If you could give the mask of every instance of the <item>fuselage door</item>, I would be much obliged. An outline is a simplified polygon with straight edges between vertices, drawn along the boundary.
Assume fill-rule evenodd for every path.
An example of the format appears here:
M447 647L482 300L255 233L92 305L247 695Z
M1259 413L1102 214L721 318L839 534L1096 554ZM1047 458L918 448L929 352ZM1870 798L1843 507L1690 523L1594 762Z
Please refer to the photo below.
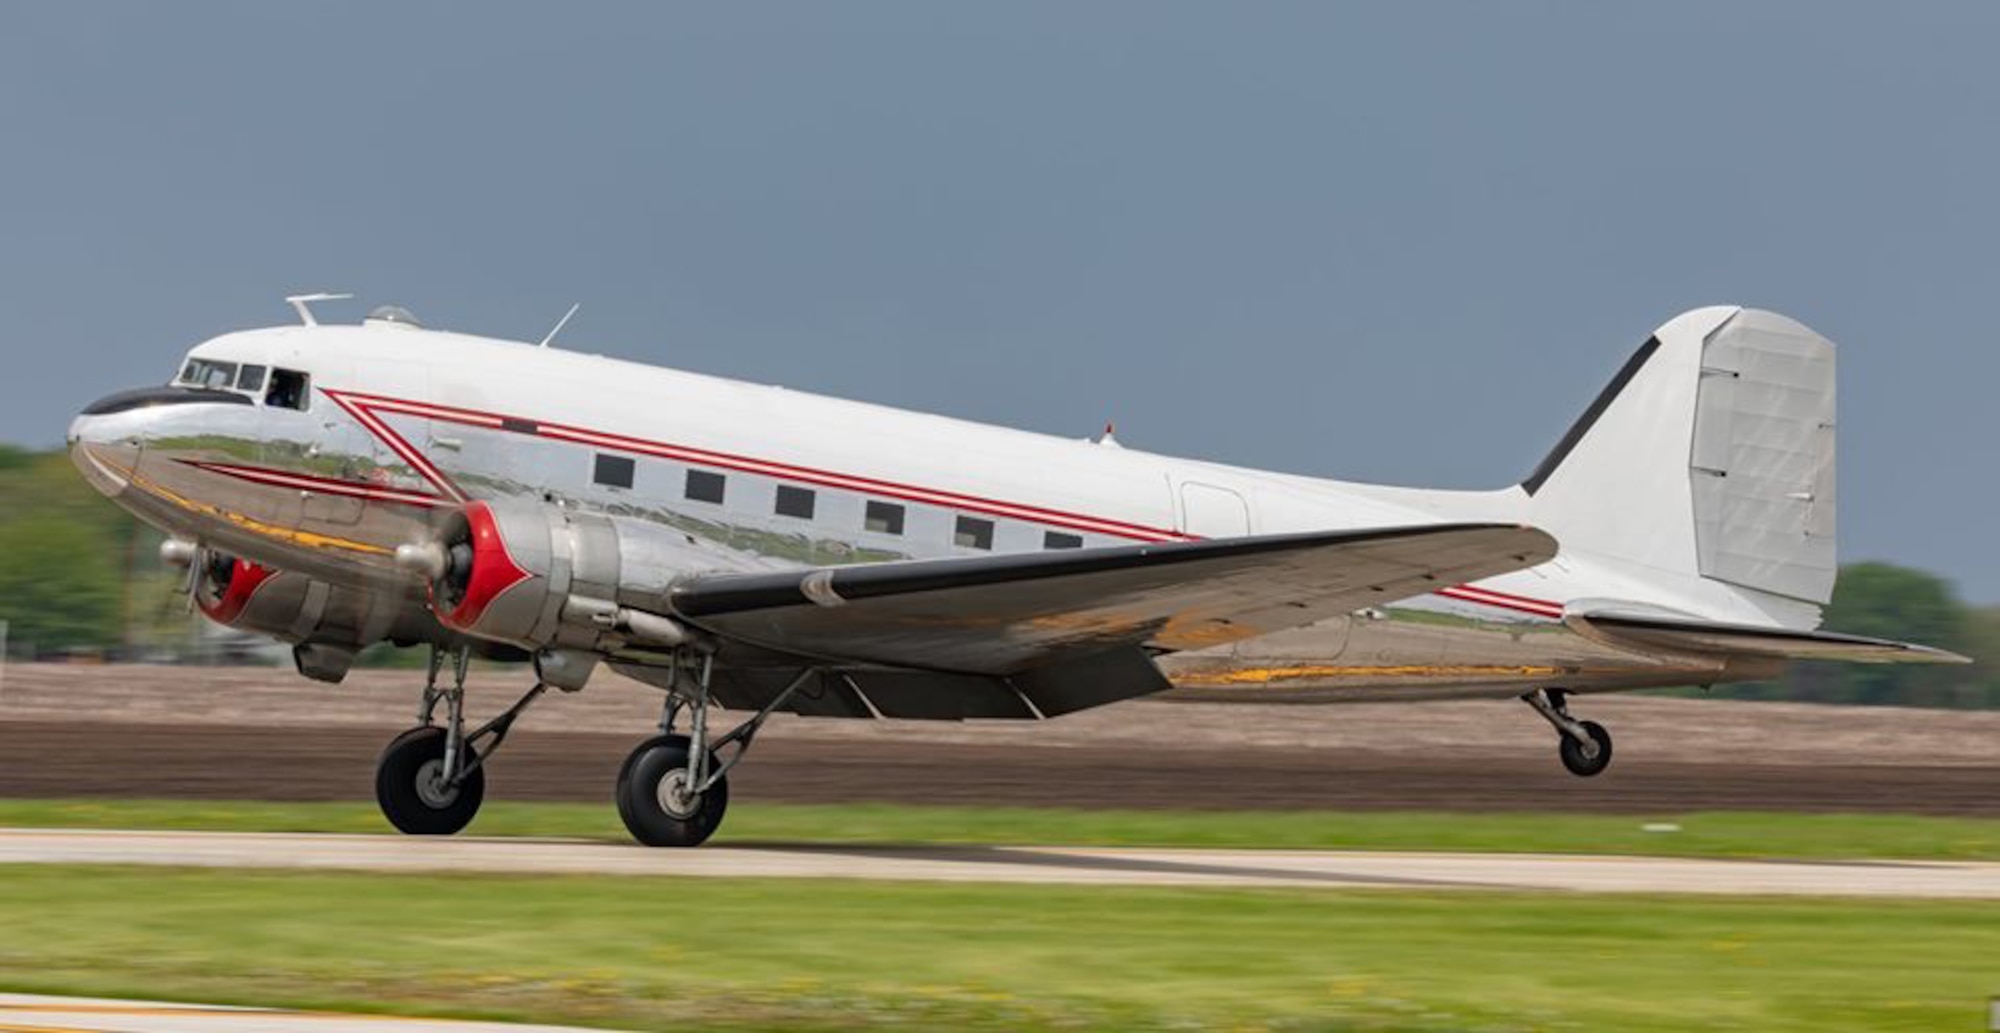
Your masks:
M1242 537L1251 533L1249 510L1242 496L1233 490L1196 482L1182 482L1180 489L1182 525L1180 529L1183 533L1208 538Z

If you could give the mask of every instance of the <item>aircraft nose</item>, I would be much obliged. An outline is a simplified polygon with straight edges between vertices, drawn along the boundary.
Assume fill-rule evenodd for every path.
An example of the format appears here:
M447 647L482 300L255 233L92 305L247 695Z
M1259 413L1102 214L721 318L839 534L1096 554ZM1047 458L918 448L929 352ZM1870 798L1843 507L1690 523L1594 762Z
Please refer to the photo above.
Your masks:
M106 497L115 498L129 488L129 476L136 467L142 446L136 437L119 435L111 425L115 421L102 415L94 415L86 412L73 419L68 432L68 449L72 462L90 485Z
M82 445L103 445L115 443L130 443L136 438L137 420L127 414L146 406L148 397L161 393L159 389L148 388L118 392L99 399L85 406L73 419L66 439L72 450Z
M246 395L232 391L175 385L138 388L105 396L85 407L73 420L67 436L72 459L90 483L110 497L121 493L138 470L140 459L150 440L198 431L211 425L203 415L236 406L245 411L255 403Z
M129 478L137 468L146 437L147 409L158 402L149 400L163 394L160 388L146 388L107 395L87 405L73 419L66 434L70 458L89 484L108 497L117 498L129 485Z
M67 444L73 451L80 445L88 443L101 443L104 439L104 434L107 421L96 415L91 414L87 409L74 417L69 427L66 439Z

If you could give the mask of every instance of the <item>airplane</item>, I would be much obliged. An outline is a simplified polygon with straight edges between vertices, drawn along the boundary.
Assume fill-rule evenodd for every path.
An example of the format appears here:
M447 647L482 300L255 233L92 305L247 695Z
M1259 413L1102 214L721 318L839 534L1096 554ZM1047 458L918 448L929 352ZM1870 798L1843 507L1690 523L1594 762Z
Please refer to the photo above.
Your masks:
M1657 328L1524 481L1493 491L1430 490L1349 483L1152 454L1103 438L1066 439L519 342L427 329L403 308L382 306L357 325L321 324L310 305L343 295L289 297L300 323L223 334L192 347L169 383L110 395L82 409L66 438L75 464L95 489L168 536L162 556L189 569L189 591L209 620L289 642L300 675L336 683L370 643L431 647L415 725L386 746L375 772L379 808L402 833L445 836L465 828L484 800L485 773L518 717L551 688L573 693L605 667L663 691L660 724L624 761L614 798L629 833L647 846L698 846L722 823L731 772L772 713L848 719L1045 719L1138 697L1325 702L1518 697L1554 728L1560 762L1578 777L1600 774L1612 759L1612 736L1569 708L1577 694L1772 678L1790 661L1965 662L1939 649L1817 630L1835 584L1835 347L1784 315L1734 305L1693 309ZM477 727L466 722L464 676L471 656L532 663L534 682L518 701ZM716 709L747 715L727 732L710 727Z

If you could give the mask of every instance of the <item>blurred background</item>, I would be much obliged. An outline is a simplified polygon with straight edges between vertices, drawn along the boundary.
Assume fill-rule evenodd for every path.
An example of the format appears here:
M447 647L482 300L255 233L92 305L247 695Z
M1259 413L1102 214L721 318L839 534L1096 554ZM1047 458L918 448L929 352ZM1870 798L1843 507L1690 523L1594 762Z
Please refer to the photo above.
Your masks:
M1748 304L1792 315L1840 345L1840 581L1826 627L1935 645L1978 658L1971 667L1795 667L1782 682L1716 689L1751 702L1613 695L1575 703L1618 735L1618 763L1590 780L1562 771L1548 727L1515 700L1297 708L1140 700L1044 722L773 721L732 781L723 846L852 858L909 848L932 860L1044 844L1869 860L1878 874L2000 858L2000 550L1994 549L1994 285L2000 281L2000 5L1436 0L1410 3L1011 0L1004 4L343 1L0 2L0 835L18 827L380 833L374 764L417 709L422 654L375 648L338 688L296 678L284 647L207 625L157 556L158 538L88 489L59 448L72 415L98 396L167 380L187 347L226 331L293 322L285 294L352 290L323 320L399 303L433 327L535 341L579 302L557 346L1080 438L1114 424L1128 447L1310 475L1470 489L1520 481L1654 326L1699 305ZM0 990L578 1022L647 1029L1797 1030L1966 1028L1994 992L2000 909L1974 901L1670 898L1388 889L1294 891L488 876L11 865L0 879ZM501 756L474 835L628 840L608 797L629 750L656 726L659 694L611 676L539 705ZM468 693L475 718L517 697L530 674L485 664Z

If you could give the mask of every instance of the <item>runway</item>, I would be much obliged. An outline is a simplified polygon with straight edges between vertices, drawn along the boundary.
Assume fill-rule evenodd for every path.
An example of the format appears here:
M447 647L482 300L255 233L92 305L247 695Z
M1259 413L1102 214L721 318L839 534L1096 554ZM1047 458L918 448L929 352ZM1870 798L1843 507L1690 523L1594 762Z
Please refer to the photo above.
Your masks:
M407 1018L368 1014L351 1015L252 1008L10 994L0 994L0 1033L226 1033L230 1031L254 1031L258 1033L604 1033L580 1028Z
M1957 899L2000 899L2000 862L1726 860L1604 856L1259 850L1020 847L899 847L767 845L661 850L588 841L484 838L424 839L397 836L0 829L0 864L99 864L398 872L828 879L1129 886L1340 888Z

